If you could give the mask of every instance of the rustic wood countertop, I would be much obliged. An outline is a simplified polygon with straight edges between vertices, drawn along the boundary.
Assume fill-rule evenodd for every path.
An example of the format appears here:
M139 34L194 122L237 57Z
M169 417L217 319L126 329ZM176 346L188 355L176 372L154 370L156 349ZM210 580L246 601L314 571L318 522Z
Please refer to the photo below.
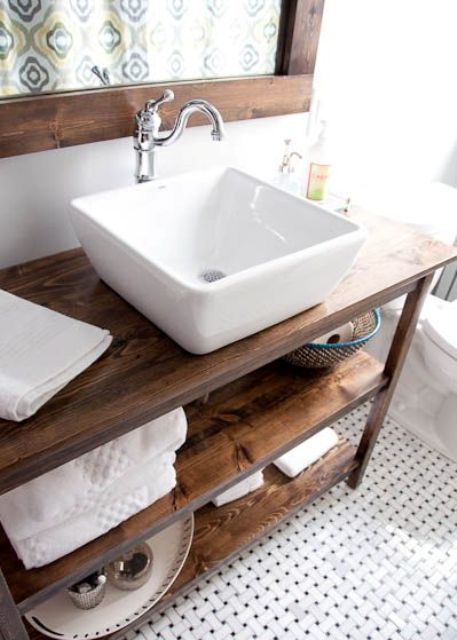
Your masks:
M25 298L71 316L109 329L114 337L111 347L99 360L62 390L34 416L21 423L0 420L0 494L139 426L180 405L185 404L254 370L365 311L413 289L417 280L457 258L457 249L415 232L412 228L356 209L350 217L365 225L369 232L369 238L350 273L325 303L259 333L204 356L191 355L183 350L101 281L80 248L0 271L0 287Z

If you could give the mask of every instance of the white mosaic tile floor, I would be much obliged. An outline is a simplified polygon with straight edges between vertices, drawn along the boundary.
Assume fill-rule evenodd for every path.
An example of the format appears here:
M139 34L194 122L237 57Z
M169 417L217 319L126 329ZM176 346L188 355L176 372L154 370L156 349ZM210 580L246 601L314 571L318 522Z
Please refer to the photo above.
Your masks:
M156 617L138 633L127 636L139 640L219 640L234 638L238 640L328 640L406 640L457 639L457 466L388 420L384 426L363 485L355 492L341 484L283 525L187 596ZM336 424L337 432L355 441L363 425L367 408L362 407Z

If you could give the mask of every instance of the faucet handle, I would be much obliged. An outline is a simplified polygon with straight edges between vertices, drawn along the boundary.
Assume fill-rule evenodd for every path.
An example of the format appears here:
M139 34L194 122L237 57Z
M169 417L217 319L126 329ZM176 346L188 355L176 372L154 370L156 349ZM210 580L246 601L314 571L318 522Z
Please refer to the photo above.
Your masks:
M164 103L172 101L174 98L174 92L169 89L165 90L160 98L156 100L150 100L146 102L144 108L136 114L136 126L135 137L141 135L141 133L157 135L161 125L161 119L159 113L159 107Z
M160 98L156 100L150 100L146 102L145 106L145 110L153 113L157 112L159 107L164 103L170 102L174 100L174 93L171 89L166 89Z

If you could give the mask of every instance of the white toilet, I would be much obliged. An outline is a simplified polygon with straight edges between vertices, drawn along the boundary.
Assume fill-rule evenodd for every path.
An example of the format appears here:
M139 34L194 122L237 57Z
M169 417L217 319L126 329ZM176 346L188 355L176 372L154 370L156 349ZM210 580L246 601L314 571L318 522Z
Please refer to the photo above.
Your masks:
M389 410L389 415L402 426L451 459L457 461L457 302L448 302L429 294L425 303L414 339ZM413 225L419 231L452 244L457 236L457 190L442 184L434 183L425 189L414 203L410 200L407 207L403 202L391 216ZM403 298L386 305L382 310L383 325L381 331L370 344L368 350L378 358L385 358L404 302ZM406 216L398 215L406 210Z

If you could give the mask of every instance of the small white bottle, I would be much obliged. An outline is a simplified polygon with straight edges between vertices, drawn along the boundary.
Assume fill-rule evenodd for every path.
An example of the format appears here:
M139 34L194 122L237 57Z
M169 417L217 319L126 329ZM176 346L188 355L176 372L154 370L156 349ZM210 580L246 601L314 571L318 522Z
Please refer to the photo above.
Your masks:
M331 166L330 153L327 134L327 125L326 121L321 121L321 130L315 143L309 149L309 168L306 180L305 196L309 199L317 201L325 200L328 184Z

